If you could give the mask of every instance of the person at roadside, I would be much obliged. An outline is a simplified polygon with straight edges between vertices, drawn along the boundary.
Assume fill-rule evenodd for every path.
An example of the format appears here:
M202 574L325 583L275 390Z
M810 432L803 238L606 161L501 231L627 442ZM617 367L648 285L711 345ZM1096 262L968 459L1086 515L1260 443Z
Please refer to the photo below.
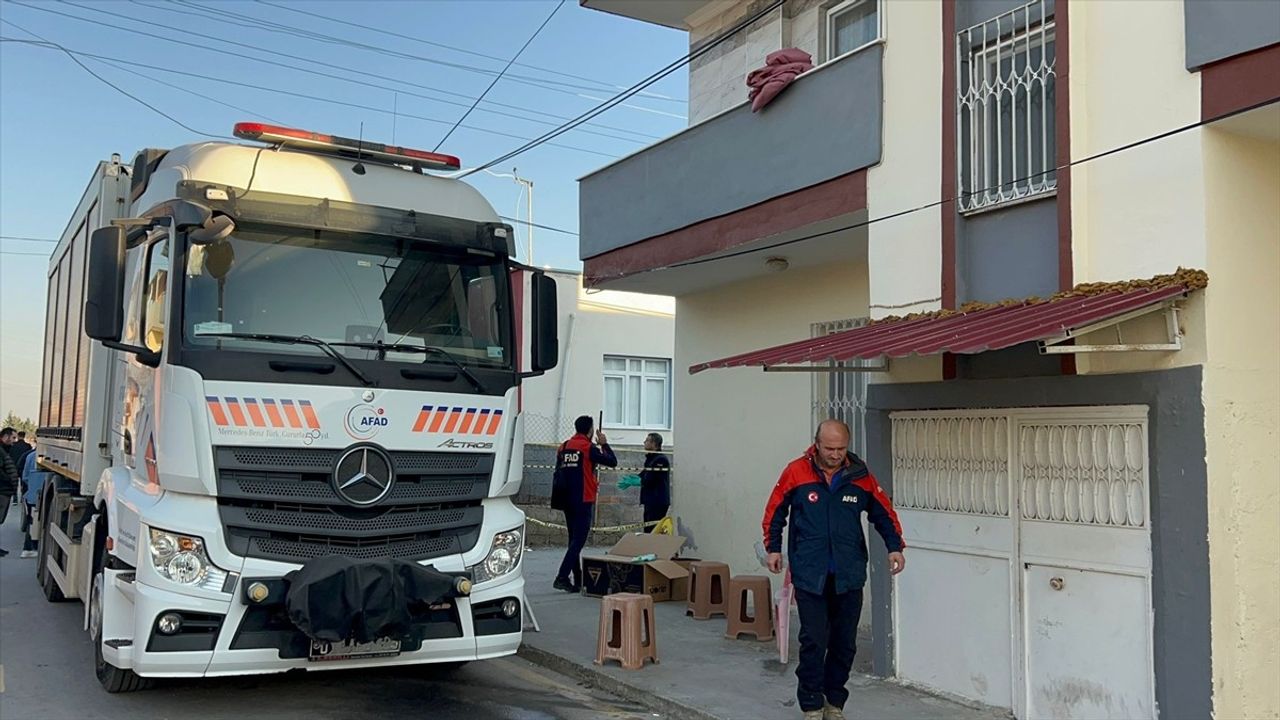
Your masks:
M15 440L13 444L10 448L11 456L14 460L15 464L20 468L26 455L34 449L32 445L26 441L27 435L25 431L17 431Z
M864 513L887 547L890 573L896 575L906 567L901 527L890 501L861 458L849 451L850 433L848 426L839 420L826 420L818 426L813 445L799 458L787 465L768 499L762 524L769 571L776 573L783 571L782 537L789 518L788 557L800 621L797 698L806 720L844 720L843 708L849 697L847 685L856 650L856 635L867 572L867 548L860 516Z
M580 557L590 532L599 485L596 467L617 467L618 461L603 432L596 431L592 443L593 417L583 415L577 418L574 423L576 434L561 445L557 453L551 503L552 508L562 510L568 530L568 548L553 584L553 588L573 593L580 592L582 583Z
M24 514L22 528L24 534L22 551L20 557L26 559L37 557L37 542L32 538L30 530L34 519L34 509L38 502L39 496L50 473L40 469L37 463L37 452L31 451L25 456L20 475L22 484L24 488L22 497Z
M670 491L671 469L669 457L661 452L663 439L659 433L650 433L643 442L646 453L643 469L640 474L641 483L640 502L643 507L643 520L646 531L654 532L659 521L666 517L670 508L671 496Z
M3 444L0 454L0 526L2 526L8 514L10 506L18 491L20 480L19 472L9 452L9 447L12 443L13 433L12 428L5 428L0 434L0 440ZM8 552L0 547L0 557L8 556Z

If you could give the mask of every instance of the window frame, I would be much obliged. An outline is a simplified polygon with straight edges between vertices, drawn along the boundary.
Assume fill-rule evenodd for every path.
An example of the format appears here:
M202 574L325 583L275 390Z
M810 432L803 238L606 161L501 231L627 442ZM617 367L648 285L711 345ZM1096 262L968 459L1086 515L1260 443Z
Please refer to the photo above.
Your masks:
M885 41L885 22L884 17L885 3L880 0L842 0L823 8L821 23L822 32L821 53L821 64L833 62L857 53L869 47ZM836 54L834 50L835 36L834 20L840 15L866 3L875 4L876 24L876 36L870 41L849 50Z
M956 32L956 178L957 208L961 214L968 216L1055 197L1058 185L1057 163L1056 70L1057 49L1056 16L1047 12L1048 0L1034 0L1011 11ZM1031 73L1031 81L1003 80L1001 66L1007 56L1011 67L1017 69L1019 57L1026 55L1025 73L1030 67L1032 52L1039 49L1042 68ZM1033 84L1038 87L1039 101L1043 108L1040 147L1036 148L1030 129ZM1014 87L1010 110L1011 122L1004 126L1000 123L1006 82ZM1019 136L1018 93L1025 92L1028 130ZM1003 154L1005 133L1013 153L1009 161L1011 178L1003 178ZM988 72L995 67L997 101L992 109L990 92L982 90L989 82ZM1025 149L1025 182L1020 183L1018 149ZM1037 149L1042 157L1039 173L1032 166ZM1052 63L1044 61L1051 44L1054 48ZM987 31L994 23L995 35L988 40ZM1052 89L1054 105L1047 104ZM982 125L975 127L980 116Z
M612 422L607 416L607 408L602 423L602 429L629 431L670 431L672 426L673 408L673 379L672 374L673 362L671 358L614 354L604 354L602 358L601 391L601 407L604 408L607 395L607 381L611 378L621 379L623 386L623 397L622 418L620 422ZM664 381L664 405L663 420L661 424L645 424L644 385L647 380L655 380L660 378ZM638 377L640 381L640 395L637 399L640 422L637 426L625 422L628 412L628 379L632 377ZM648 372L645 368L645 362L663 362L667 368L663 376ZM604 364L610 359L627 361L628 369L620 371L607 369ZM628 363L633 360L642 363L638 372L631 371Z

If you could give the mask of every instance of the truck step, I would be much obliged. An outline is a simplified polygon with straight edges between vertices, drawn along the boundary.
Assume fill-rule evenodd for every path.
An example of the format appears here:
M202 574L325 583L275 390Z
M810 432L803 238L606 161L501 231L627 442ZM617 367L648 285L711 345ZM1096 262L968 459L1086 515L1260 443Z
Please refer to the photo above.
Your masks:
M125 647L130 647L133 643L133 639L108 639L104 644L110 647L117 649Z

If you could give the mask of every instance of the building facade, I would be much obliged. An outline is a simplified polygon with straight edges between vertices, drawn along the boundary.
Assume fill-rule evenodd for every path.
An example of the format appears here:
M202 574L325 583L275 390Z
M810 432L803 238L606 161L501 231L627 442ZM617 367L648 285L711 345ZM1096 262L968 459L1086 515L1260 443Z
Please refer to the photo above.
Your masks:
M852 421L856 446L899 508L908 544L909 570L891 582L876 551L868 597L877 672L1033 717L1277 717L1280 713L1280 523L1280 450L1280 4L1251 2L1022 0L751 0L581 0L584 6L690 33L690 127L585 177L580 181L581 253L588 287L676 296L674 416L682 429L681 490L674 510L701 557L727 560L737 572L756 571L760 510L781 466L808 446L815 420L835 414ZM758 114L746 104L745 76L776 49L809 51L816 64Z

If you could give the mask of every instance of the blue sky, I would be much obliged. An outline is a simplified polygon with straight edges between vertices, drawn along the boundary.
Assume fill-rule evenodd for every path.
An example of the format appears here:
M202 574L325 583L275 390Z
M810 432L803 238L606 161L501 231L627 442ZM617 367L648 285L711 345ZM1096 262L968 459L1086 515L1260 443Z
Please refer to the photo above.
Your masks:
M555 0L382 2L94 1L0 1L0 19L79 52L188 74L80 57L97 73L198 131L225 136L237 120L259 120L356 137L389 142L431 150L494 76L442 63L498 72L556 6ZM202 139L93 78L61 52L10 42L0 43L0 236L58 238L96 163L118 152L127 161L143 147L171 147ZM480 105L441 148L470 167L497 157L531 139L576 116L687 52L686 34L580 8L576 0L568 0L514 65ZM535 222L577 230L577 177L685 127L687 75L683 68L631 100L576 129L493 170L509 173L513 166L534 182ZM47 255L53 244L1 239L0 248L0 411L35 416L39 392ZM535 230L535 261L557 267L578 268L576 237ZM469 177L503 215L515 216L521 188L511 180L478 174ZM0 23L0 37L34 39L13 25ZM316 39L312 34L327 35L344 43ZM361 29L348 22L387 30ZM305 12L347 21L333 22ZM313 73L278 66L290 64Z

